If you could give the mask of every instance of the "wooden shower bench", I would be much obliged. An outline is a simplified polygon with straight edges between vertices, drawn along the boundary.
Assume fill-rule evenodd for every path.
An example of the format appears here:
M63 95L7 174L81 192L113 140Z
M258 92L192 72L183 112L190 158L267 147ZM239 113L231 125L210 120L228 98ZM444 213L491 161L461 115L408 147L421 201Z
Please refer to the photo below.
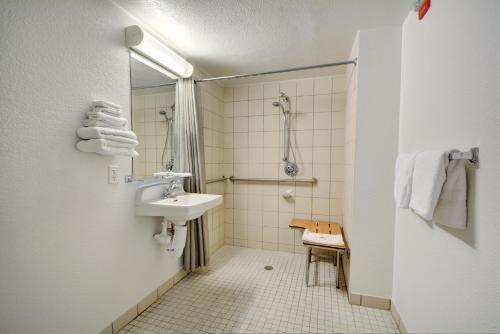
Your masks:
M299 219L293 218L288 226L295 229L306 229L314 233L338 235L342 238L343 245L336 245L320 242L310 242L303 241L303 245L307 247L306 256L306 275L305 279L307 287L309 279L309 269L311 261L311 256L313 255L317 257L330 257L328 256L316 254L312 254L312 249L322 249L336 252L336 259L334 256L334 264L337 268L336 273L336 288L340 289L340 277L339 273L342 268L342 257L341 255L346 253L347 248L343 234L342 228L339 223L325 221L309 220Z

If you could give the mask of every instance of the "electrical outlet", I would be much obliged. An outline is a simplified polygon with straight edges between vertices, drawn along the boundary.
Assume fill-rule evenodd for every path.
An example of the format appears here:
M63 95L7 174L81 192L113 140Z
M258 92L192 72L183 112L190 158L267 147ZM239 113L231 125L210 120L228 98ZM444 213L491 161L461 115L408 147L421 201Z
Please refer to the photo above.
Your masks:
M120 167L118 166L108 166L108 183L111 184L115 184L119 183L120 177Z

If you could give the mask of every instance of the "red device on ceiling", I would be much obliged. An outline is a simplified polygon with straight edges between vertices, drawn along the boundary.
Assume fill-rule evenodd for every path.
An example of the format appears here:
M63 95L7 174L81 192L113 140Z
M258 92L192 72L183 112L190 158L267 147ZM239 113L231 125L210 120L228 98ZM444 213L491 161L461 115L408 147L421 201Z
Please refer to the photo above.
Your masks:
M431 0L424 0L424 1L421 5L418 11L418 19L421 20L422 20L428 11L431 5Z

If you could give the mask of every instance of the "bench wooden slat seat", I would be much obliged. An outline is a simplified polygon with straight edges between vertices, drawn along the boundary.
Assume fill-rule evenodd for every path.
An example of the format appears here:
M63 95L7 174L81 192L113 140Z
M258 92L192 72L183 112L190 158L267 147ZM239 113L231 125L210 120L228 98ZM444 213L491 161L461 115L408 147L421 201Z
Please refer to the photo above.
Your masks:
M337 268L336 273L336 287L340 289L340 277L339 273L342 267L342 259L341 254L345 254L347 249L343 235L343 232L340 224L334 222L309 220L293 218L289 224L289 227L296 229L306 229L314 233L338 235L342 237L343 245L338 244L332 245L327 245L303 240L303 245L307 247L306 258L306 285L308 285L309 275L309 269L311 261L312 251L313 248L329 250L336 252L336 261L334 260L334 264Z

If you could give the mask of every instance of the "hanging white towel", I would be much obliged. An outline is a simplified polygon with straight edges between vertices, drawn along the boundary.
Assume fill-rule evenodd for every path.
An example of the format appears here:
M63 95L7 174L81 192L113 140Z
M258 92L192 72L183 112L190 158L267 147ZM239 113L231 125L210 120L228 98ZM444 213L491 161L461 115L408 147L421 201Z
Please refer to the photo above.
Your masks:
M121 147L118 145L128 145L123 143L114 143L110 141L103 139L92 139L90 140L82 140L77 143L77 149L83 152L90 153L95 153L103 155L118 155L136 157L139 155L132 147Z
M307 243L311 243L316 244L327 246L338 246L343 247L344 243L343 238L341 234L330 234L318 233L312 232L307 229L306 228L302 236L302 240Z
M120 110L121 108L121 106L108 101L100 100L96 101L93 101L91 105L93 106L91 107L102 107L115 109Z
M465 229L467 222L467 185L465 165L464 160L451 160L446 169L446 180L443 186L439 200L434 213L434 222L450 227L460 229Z
M425 220L430 221L433 219L434 211L440 195L443 184L446 178L446 168L449 162L448 154L450 150L440 150L438 151L430 151L418 153L415 158L412 182L412 191L409 206L413 211Z
M130 139L135 142L137 141L137 137L134 132L115 129L104 127L96 127L90 126L92 127L82 127L77 130L78 136L83 139L110 139L118 141L130 142L123 139ZM107 138L111 136L114 138Z
M414 163L416 153L408 153L404 154L401 154L397 157L395 171L395 175L394 196L396 204L399 208L408 208L409 206L411 196L412 182Z

